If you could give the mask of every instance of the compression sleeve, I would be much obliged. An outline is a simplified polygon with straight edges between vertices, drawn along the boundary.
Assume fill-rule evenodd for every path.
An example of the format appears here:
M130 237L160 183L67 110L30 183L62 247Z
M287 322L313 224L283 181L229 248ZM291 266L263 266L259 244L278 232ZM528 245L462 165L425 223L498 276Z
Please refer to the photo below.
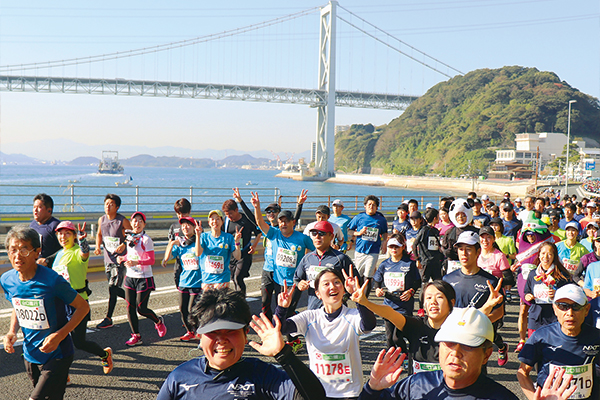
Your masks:
M287 308L282 308L284 307L277 306L275 310L275 314L281 322L281 334L287 334L296 333L298 330L295 322L290 319L286 318Z
M250 209L242 199L239 203L244 213L249 220L255 225L257 225L256 218L255 220L254 212L251 210Z
M376 326L377 322L375 314L370 310L363 306L359 304L357 304L358 311L361 318L361 322L360 327L363 332L369 332L373 330Z
M297 225L297 223L301 216L303 207L303 204L297 204L297 206L295 212L294 218Z
M294 400L325 400L326 396L324 388L319 380L310 370L293 352L289 345L285 345L283 349L274 357L283 368L294 384L296 389L294 396Z
M146 251L148 252L144 252L140 255L139 264L140 265L153 265L155 261L155 252L153 251Z

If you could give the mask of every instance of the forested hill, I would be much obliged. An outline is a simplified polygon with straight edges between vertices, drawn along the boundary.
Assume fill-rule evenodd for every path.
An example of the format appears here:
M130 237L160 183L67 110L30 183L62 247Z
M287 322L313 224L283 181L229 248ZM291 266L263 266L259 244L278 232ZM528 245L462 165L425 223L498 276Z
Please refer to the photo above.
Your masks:
M598 100L573 88L554 73L516 66L498 69L480 69L438 84L408 107L403 114L386 125L375 127L371 125L353 125L350 130L336 135L336 169L343 171L367 172L370 167L381 168L387 173L422 175L430 173L444 174L457 176L469 172L469 160L473 174L487 171L489 162L495 160L495 150L501 148L514 148L515 134L527 132L567 132L568 100L578 100L572 107L571 118L571 137L588 137L600 141L600 104Z

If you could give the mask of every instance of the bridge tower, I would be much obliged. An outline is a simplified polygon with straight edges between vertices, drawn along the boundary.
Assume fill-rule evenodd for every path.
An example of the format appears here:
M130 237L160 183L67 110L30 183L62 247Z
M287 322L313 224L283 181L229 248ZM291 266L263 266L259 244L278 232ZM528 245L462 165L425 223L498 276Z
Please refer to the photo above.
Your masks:
M335 149L334 145L335 135L335 106L336 102L335 79L335 75L336 65L335 61L336 49L336 12L338 1L331 0L328 5L321 9L320 28L318 89L327 92L327 103L317 107L318 111L316 143L315 162L315 169L320 177L325 178L334 176L334 157Z

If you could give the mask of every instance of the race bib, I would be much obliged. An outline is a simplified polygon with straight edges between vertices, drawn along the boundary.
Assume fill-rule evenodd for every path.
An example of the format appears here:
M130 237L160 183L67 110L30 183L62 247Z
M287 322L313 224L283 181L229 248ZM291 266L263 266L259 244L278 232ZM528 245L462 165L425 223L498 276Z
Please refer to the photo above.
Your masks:
M366 227L366 232L362 235L362 239L368 241L372 242L376 242L378 240L379 234L379 229L377 228L370 227Z
M311 265L308 269L307 274L307 278L309 282L310 287L314 289L314 281L319 273L324 270L328 269L329 268L325 266Z
M533 290L533 296L534 294L536 304L548 304L552 303L552 299L550 299L549 294L549 287L542 283L538 283L540 284L535 284Z
M595 291L599 291L600 289L600 278L594 278L593 281L593 290Z
M40 330L49 329L49 325L43 299L26 299L12 298L12 303L18 319L19 325L24 328L35 330Z
M384 283L389 292L404 291L405 289L405 272L384 272Z
M576 390L568 399L586 399L591 396L593 385L593 367L592 362L588 364L579 366L558 366L550 363L550 374L552 374L555 369L560 369L564 370L565 374L573 375L569 388L576 386Z
M577 264L573 263L570 259L563 258L562 262L564 266L569 272L574 273L577 268Z
M103 239L104 245L106 250L111 253L115 253L117 249L120 244L120 239L117 237L111 237L107 236L109 237L103 237Z
M276 260L276 265L281 267L290 268L296 268L297 253L295 251L279 247L277 251Z
M311 369L320 380L331 384L352 382L352 369L349 357L349 353L337 354L328 354L316 352L311 360Z
M187 253L181 256L181 258L182 266L184 270L198 270L199 268L198 257L193 253Z
M66 280L70 283L70 278L67 265L64 265L60 264L62 265L53 266L52 269L60 275Z
M413 360L413 372L416 373L422 372L433 371L441 370L441 367L439 363L420 362L418 361Z
M447 267L447 274L451 273L452 272L461 268L461 265L459 261L453 260L448 260Z
M212 274L222 274L224 271L224 257L219 255L213 255L211 256L207 256L205 260L205 272Z
M140 265L138 264L139 265L134 265L130 267L128 267L131 272L136 274L140 274L142 273L142 269ZM128 260L131 261L135 261L139 262L140 258L138 254L128 254Z
M434 236L430 236L428 239L428 250L433 251L437 251L439 250L439 246L438 239Z
M529 273L537 268L536 265L532 264L522 264L521 267L521 273L524 280L527 280Z

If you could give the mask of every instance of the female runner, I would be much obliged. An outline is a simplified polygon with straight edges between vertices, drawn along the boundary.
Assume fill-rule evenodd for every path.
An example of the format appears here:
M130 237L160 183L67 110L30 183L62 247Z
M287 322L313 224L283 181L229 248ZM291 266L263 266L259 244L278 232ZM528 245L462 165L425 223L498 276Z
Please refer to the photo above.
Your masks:
M569 272L562 264L559 257L556 245L545 241L540 248L538 258L536 261L537 268L529 273L524 289L524 294L525 300L531 303L528 319L528 337L540 327L558 321L553 309L553 301L555 290L573 281Z
M152 269L155 259L153 241L144 231L146 224L146 216L140 212L134 212L131 217L132 231L126 231L127 254L117 257L118 262L126 265L126 276L124 286L128 312L128 319L132 333L130 339L125 343L129 346L142 345L142 340L140 335L138 313L154 322L159 337L164 337L167 330L162 317L158 317L155 312L148 308L148 304L151 291L155 290L155 286Z
M406 316L394 310L390 306L376 304L367 299L364 292L365 285L352 293L351 298L354 302L366 307L378 315L390 321L403 335L409 342L409 355L412 365L409 362L409 374L414 373L439 370L439 345L434 339L436 334L445 320L452 311L455 301L455 291L449 283L441 280L437 280L428 283L422 292L421 300L427 315L422 317ZM496 288L492 287L488 281L490 293L488 300L480 310L487 315L498 304L503 300L500 291L503 279L500 279Z
M72 221L62 221L55 229L58 240L62 248L57 254L53 264L52 269L65 278L77 292L81 295L84 300L88 301L88 297L91 292L89 288L87 279L89 252L89 246L86 239L85 222L81 228L78 223L77 231ZM111 347L103 348L94 342L86 340L86 336L87 324L90 320L91 311L71 333L71 336L75 347L100 357L104 373L107 374L111 372L113 367L112 352ZM74 311L73 307L67 305L68 315L70 317ZM76 238L80 244L75 243Z
M357 309L350 309L343 305L344 287L344 277L341 270L327 269L320 272L315 279L315 293L324 306L316 310L306 310L285 320L287 309L291 303L295 285L288 292L285 280L283 290L278 296L278 305L275 314L282 323L282 334L304 335L309 355L310 368L321 381L325 389L328 398L343 399L356 399L362 390L363 382L362 362L359 347L359 335L370 332L376 325L376 317L371 311L359 305ZM351 268L350 275L346 280L346 287L353 292L358 285Z

